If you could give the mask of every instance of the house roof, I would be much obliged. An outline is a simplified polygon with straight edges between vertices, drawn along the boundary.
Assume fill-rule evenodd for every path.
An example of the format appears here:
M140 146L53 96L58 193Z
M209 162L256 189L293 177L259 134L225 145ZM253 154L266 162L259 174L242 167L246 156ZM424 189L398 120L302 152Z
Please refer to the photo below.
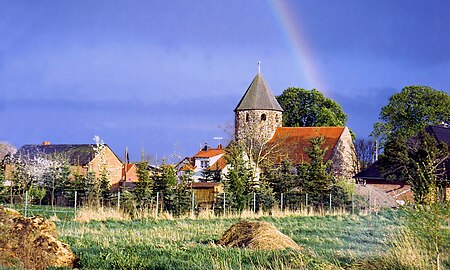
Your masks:
M310 146L309 139L315 137L322 136L326 139L322 147L327 147L327 150L324 157L325 161L330 159L333 150L343 132L346 127L278 127L273 137L269 142L269 147L278 152L276 159L281 159L287 157L294 164L299 164L305 162L309 162L309 158L304 149ZM281 160L276 161L281 162Z
M132 167L136 166L136 164L132 164L128 163L126 165L126 172L128 173ZM122 176L124 176L124 167L122 167Z
M370 180L386 180L381 174L378 168L378 161L376 161L373 163L367 168L356 174L353 178L363 179Z
M222 170L227 166L227 162L225 156L226 155L223 155L213 164L209 167L208 166L208 170Z
M180 171L194 171L196 167L189 163L185 163L179 170Z
M69 144L35 145L30 144L22 146L16 153L15 158L20 156L27 159L32 159L40 155L52 155L61 156L67 159L70 165L80 165L85 166L95 157L94 144Z
M205 188L210 188L222 185L222 183L218 182L196 182L192 183L192 188L196 188L200 189Z
M225 150L221 148L213 148L205 147L199 151L194 157L195 158L208 158L223 154L225 153Z
M443 142L450 146L450 128L443 126L427 126L426 129L426 131L435 137L438 141Z
M277 101L269 88L260 73L258 73L253 80L240 101L234 111L247 110L266 110L283 111L283 110Z

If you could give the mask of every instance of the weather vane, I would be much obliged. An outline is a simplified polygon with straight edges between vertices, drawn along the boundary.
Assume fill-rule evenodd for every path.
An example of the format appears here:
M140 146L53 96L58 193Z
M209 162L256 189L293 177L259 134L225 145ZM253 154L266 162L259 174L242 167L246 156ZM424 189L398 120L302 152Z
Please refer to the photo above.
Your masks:
M262 62L258 61L258 73L260 73L261 69L261 63Z

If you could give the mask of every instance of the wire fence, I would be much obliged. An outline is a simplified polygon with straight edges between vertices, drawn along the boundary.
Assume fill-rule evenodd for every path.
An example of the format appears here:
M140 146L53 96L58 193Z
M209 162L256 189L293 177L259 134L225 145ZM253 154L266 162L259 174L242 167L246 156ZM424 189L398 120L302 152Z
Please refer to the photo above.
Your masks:
M193 217L198 216L203 211L208 211L217 216L225 216L237 213L235 198L226 193L215 193L208 200L192 191L189 197L182 200L168 200L166 196L159 192L147 199L148 204L141 204L119 192L113 194L109 197L100 199L94 202L79 196L76 191L70 198L60 195L55 198L53 205L41 205L35 198L31 198L27 192L21 195L10 195L6 194L0 195L0 205L16 209L26 216L33 216L37 215L50 216L54 215L65 218L74 218L81 207L91 207L112 208L119 211L132 212L138 209L146 211L156 218L166 211L176 216L189 215ZM247 194L244 210L254 213L264 212L270 215L275 211L280 212L295 212L314 211L320 213L345 212L349 214L368 213L379 212L380 206L369 190L366 194L351 194L344 197L340 194L329 193L325 194L292 193L281 193L275 198L268 198L263 194L255 192Z

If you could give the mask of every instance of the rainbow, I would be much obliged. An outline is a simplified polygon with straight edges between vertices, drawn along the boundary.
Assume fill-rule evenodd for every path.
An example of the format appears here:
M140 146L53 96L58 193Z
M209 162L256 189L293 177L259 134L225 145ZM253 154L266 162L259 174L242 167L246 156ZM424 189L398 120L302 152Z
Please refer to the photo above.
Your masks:
M310 89L315 88L326 94L327 90L326 84L319 74L318 68L315 63L313 50L308 44L305 32L301 27L300 17L293 13L293 8L289 6L286 0L268 0L269 4L273 10L275 18L278 22L282 31L286 38L286 41L291 47L292 52L301 72L300 77L306 79L306 82L302 82L297 87L309 88Z

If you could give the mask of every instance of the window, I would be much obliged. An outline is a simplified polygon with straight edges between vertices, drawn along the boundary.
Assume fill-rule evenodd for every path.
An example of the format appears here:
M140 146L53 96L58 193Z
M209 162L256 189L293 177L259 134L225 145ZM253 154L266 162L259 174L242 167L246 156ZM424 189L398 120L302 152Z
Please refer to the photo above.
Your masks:
M266 114L262 114L261 117L261 121L265 121L266 119Z
M250 114L246 113L246 122L249 122L249 115Z
M201 166L202 168L206 168L209 167L209 161L207 160L203 160L205 161L201 161Z

